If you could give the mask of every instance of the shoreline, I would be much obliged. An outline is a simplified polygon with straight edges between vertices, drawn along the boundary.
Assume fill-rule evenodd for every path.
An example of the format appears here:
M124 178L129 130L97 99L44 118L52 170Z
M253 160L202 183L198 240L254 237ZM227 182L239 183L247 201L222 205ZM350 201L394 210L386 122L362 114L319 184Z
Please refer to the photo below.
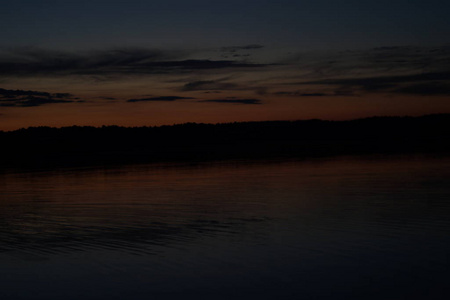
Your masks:
M213 125L192 123L170 126L127 128L115 126L96 127L67 127L61 128L37 127L8 132L0 132L0 170L13 168L24 169L86 166L181 162L200 162L245 159L308 159L318 157L333 157L347 155L437 154L450 154L450 114L415 117L383 117L344 121L323 121L319 120L297 121L278 121L231 123Z

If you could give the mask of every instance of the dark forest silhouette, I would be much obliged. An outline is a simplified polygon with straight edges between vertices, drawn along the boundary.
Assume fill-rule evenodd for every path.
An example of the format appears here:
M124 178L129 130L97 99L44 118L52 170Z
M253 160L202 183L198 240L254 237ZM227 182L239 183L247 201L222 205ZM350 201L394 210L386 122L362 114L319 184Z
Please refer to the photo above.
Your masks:
M73 126L60 128L42 127L33 127L7 132L0 132L0 163L2 167L40 167L127 163L137 163L167 161L197 161L217 159L304 157L350 154L387 153L450 153L450 114L437 114L418 117L376 117L346 121L326 121L318 120L247 122L215 124L189 123L169 126L128 128L116 126L90 127Z

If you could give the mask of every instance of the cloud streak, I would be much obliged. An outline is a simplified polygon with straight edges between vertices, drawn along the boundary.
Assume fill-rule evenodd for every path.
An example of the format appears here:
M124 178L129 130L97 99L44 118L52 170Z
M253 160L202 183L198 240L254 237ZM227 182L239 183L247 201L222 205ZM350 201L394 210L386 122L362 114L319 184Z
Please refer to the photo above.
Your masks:
M296 91L292 92L281 91L273 93L273 95L281 96L298 97L319 97L328 96L330 95L326 93L314 92L304 92Z
M255 50L264 48L264 46L259 44L248 44L250 45L240 46L234 46L222 47L220 50L223 52L229 52L233 53L240 50Z
M211 99L207 100L202 100L197 102L210 103L216 103L235 104L242 104L251 105L262 104L262 100L258 99Z
M117 88L123 90L116 94L109 92L91 97L92 101L110 100L102 103L119 102L114 99L131 103L142 102L174 102L188 100L195 102L239 104L262 104L262 100L251 98L270 97L282 101L284 97L306 97L310 98L360 96L371 94L407 95L416 96L450 96L450 48L386 47L357 51L330 52L309 56L295 55L282 61L268 60L265 64L236 59L213 59L204 52L181 50L175 51L140 48L129 48L79 52L55 51L28 47L30 48L0 49L0 78L4 81L34 78L38 78L44 82L47 77L65 78L72 81L74 76L83 76L82 81L74 81L78 92L82 91L85 80L96 80L95 85L102 85L104 81L115 80L124 80ZM53 93L37 91L0 89L0 107L29 107L49 104L83 102L69 93ZM242 54L240 51L259 50L266 47L256 44L250 45L216 48L214 52ZM130 76L142 76L142 89L130 88ZM209 99L199 96L198 92L211 94L221 93L220 99ZM152 87L169 96L142 96L154 94ZM230 99L230 92L240 98ZM53 89L43 84L42 90ZM132 91L124 99L125 91ZM160 76L150 76L164 74L163 80Z
M239 69L260 68L266 66L263 64L258 64L234 60L188 59L185 53L180 52L136 48L99 51L92 51L77 53L30 48L22 48L8 51L0 51L0 76L24 76L29 77L33 76L88 75L129 75L171 73L176 73L182 71L209 70L222 69Z
M150 102L154 101L159 102L157 101L167 102L171 102L181 100L185 100L194 99L196 98L189 97L171 96L162 96L158 97L145 98L135 99L130 99L126 101L129 102Z
M340 89L351 90L355 93L360 92L381 93L379 92L388 93L418 95L427 96L450 95L450 72L435 72L433 73L427 73L393 76L383 76L358 78L328 79L302 82L295 84L306 85L336 86Z
M36 91L22 90L9 90L0 88L0 107L31 107L40 106L46 104L69 103L80 102L84 102L75 98L69 93L52 93Z
M342 92L361 95L375 93L385 93L393 95L404 94L421 96L422 95L433 96L448 95L446 87L450 82L450 47L381 47L365 50L302 54L297 54L280 62L288 69L296 67L299 71L296 82L280 81L279 90L283 91L281 85L302 86L310 85L314 87L307 90L314 90L314 93L325 93L333 95L342 95ZM298 92L296 96L301 96Z
M184 85L181 90L184 91L204 91L225 90L230 90L243 89L238 84L226 82L223 82L219 80L207 80L203 81L197 81L189 82Z
M403 87L397 89L392 92L396 93L413 95L428 96L450 96L450 83L446 82L445 83L435 82L428 83L423 83L407 85Z

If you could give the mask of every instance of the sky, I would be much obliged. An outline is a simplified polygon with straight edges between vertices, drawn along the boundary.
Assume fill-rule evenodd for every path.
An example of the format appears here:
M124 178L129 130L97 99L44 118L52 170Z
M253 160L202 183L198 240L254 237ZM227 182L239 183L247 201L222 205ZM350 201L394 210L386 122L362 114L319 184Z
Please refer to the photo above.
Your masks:
M32 126L111 125L134 126L149 126L190 122L205 122L209 123L268 120L327 119L339 120L382 115L419 115L435 113L450 113L450 24L448 17L450 2L438 0L342 1L335 0L295 1L282 0L236 1L181 1L177 0L129 1L37 1L1 1L0 30L0 130L11 130Z

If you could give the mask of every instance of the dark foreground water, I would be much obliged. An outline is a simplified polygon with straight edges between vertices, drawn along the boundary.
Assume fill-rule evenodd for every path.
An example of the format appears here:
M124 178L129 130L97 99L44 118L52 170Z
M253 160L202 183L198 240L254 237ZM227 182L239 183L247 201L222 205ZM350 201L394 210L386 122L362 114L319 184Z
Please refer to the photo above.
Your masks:
M12 172L0 174L0 299L311 299L450 299L450 262L450 159L414 156L404 157L352 157L323 160L272 162L232 162L195 165L151 165L81 170L63 170L43 172Z

